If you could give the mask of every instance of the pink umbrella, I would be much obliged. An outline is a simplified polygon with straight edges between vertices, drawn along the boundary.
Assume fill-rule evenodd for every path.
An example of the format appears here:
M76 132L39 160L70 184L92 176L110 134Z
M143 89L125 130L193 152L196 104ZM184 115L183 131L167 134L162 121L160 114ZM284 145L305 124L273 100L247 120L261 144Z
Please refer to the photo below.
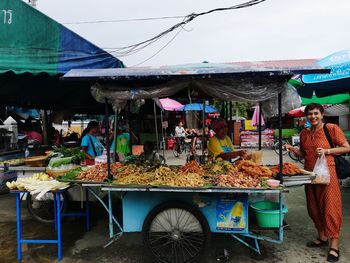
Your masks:
M288 112L288 115L294 117L303 117L305 116L304 112L305 108L305 106L303 106L292 110Z
M175 100L168 98L164 98L159 100L162 106L162 108L168 111L174 111L179 109L185 106Z
M259 117L260 109L259 105L256 105L255 108L253 115L253 117L251 123L252 126L258 126L259 124ZM266 125L265 124L264 118L262 113L261 127L262 126Z

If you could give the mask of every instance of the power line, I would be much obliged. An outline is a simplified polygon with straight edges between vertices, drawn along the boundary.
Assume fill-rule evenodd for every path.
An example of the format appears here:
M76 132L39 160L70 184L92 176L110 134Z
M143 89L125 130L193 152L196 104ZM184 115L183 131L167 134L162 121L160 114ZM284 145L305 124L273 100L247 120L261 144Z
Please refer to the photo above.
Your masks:
M63 23L61 24L69 25L88 24L110 23L112 23L129 22L146 21L160 20L175 19L184 18L187 16L164 16L162 17L154 17L142 18L128 19L124 19L106 20L86 21L70 22Z
M164 46L151 56L143 61L132 66L133 67L138 66L148 61L154 57L158 54L169 45L170 45L171 42L179 35L182 30L185 30L184 27L181 27L179 30Z
M147 47L165 36L178 28L184 26L196 18L200 16L206 15L214 12L225 11L244 8L250 7L261 3L267 0L252 0L239 4L233 6L213 9L211 10L199 13L193 13L185 16L182 22L178 23L166 30L151 38L133 45L126 46L114 49L109 52L114 53L118 56L128 56L136 53Z

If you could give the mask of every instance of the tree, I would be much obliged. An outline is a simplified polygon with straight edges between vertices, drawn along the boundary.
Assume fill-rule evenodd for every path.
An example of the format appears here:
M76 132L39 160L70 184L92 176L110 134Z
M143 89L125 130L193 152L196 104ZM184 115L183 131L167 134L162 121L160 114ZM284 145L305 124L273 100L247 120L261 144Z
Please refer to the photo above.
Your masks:
M254 103L248 102L232 102L232 111L230 115L230 110L229 101L228 103L228 115L227 117L232 116L236 116L236 113L237 115L242 117L247 118L248 114L247 111L255 105ZM214 100L214 105L220 112L222 117L226 117L225 114L223 111L223 101L219 100Z

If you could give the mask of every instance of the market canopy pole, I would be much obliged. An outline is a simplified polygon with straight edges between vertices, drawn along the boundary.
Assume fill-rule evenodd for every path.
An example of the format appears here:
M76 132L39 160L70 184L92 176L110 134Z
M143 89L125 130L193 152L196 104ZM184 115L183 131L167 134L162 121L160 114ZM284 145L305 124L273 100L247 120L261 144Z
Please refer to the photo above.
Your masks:
M114 124L114 132L113 141L115 144L115 149L111 149L114 151L113 162L116 162L117 150L116 152L117 146L117 139L116 141L117 135L117 130L118 114L118 109L115 109ZM112 144L113 146L113 143Z
M282 96L280 92L278 95L278 116L279 124L278 128L279 138L279 169L278 180L280 180L282 184L283 182L283 175L282 173L283 169L283 165L282 142Z
M263 103L259 102L259 121L258 125L259 139L259 150L261 150L262 146L262 124L261 126L262 122L262 104Z
M205 126L205 108L206 104L204 99L203 101L203 105L202 118L202 156L204 156L204 152L205 138L205 130L204 132ZM193 151L194 153L196 149L193 149ZM193 146L196 147L196 145Z
M158 133L157 122L156 107L156 103L154 100L154 119L155 123L156 137L157 153L159 153L159 138ZM165 159L165 156L164 157Z
M163 121L163 112L162 114L163 109L161 109L161 123L162 139L163 156L165 159L165 140L164 136Z
M230 125L231 135L231 141L234 142L234 127L233 122L234 124L232 117L232 110L233 106L232 105L232 101L229 102L230 107L229 112Z
M108 175L107 179L112 181L113 179L113 177L111 173L110 164L110 153L109 130L109 122L108 105L108 100L106 97L105 102L105 116L106 134L106 140L107 158L107 163Z

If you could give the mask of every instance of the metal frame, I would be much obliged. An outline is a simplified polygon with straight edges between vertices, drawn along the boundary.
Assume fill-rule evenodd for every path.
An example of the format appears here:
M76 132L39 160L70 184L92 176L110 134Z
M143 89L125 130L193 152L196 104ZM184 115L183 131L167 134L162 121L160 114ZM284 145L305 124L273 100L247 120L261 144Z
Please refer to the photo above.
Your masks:
M137 187L121 187L116 186L100 185L102 191L108 192L108 209L103 201L99 199L99 200L105 208L109 214L109 233L111 240L106 246L107 246L123 235L123 229L113 215L112 204L112 192L118 192L122 193L131 192L157 192L180 193L245 193L249 194L256 193L273 193L279 195L279 216L278 239L274 239L270 237L262 235L255 234L252 232L245 234L230 234L230 236L251 249L260 254L261 252L260 246L258 240L281 244L283 241L284 232L283 221L283 206L282 199L282 194L290 191L283 189L246 189L242 188L228 189L211 189L169 188L159 188ZM114 234L113 220L121 232ZM250 244L240 237L246 237L252 239L254 245ZM84 186L91 190L89 186L83 185Z
M85 217L86 223L86 231L90 230L90 217L89 198L88 191L86 191L85 208L85 213L61 213L61 201L60 194L66 191L67 189L57 191L52 191L54 198L53 202L54 204L54 227L57 234L57 239L23 239L22 236L21 206L22 199L20 196L29 193L25 191L12 191L16 196L16 212L17 244L17 258L20 262L22 259L22 244L57 244L57 257L58 261L62 260L62 229L61 225L63 217Z

